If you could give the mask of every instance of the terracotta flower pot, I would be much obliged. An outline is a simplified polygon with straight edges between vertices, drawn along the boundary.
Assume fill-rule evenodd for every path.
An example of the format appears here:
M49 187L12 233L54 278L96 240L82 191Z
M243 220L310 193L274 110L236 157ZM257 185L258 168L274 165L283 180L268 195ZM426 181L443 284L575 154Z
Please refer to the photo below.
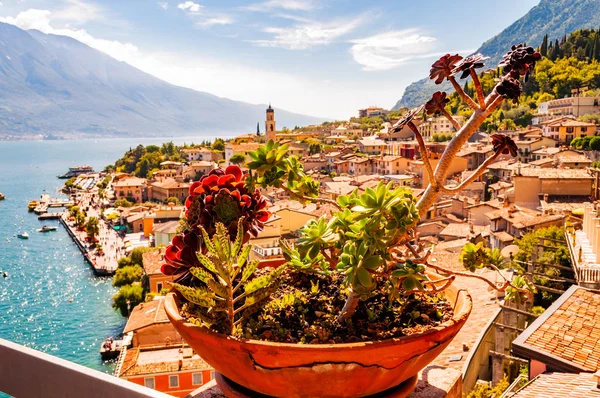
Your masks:
M170 292L165 301L165 309L170 320L183 339L208 363L229 379L249 389L266 395L278 397L347 397L368 396L391 388L414 376L440 354L463 326L472 308L472 300L467 292L452 286L444 292L447 299L454 304L454 315L452 319L425 332L405 337L378 341L340 344L291 344L233 338L186 322L180 315L175 295Z

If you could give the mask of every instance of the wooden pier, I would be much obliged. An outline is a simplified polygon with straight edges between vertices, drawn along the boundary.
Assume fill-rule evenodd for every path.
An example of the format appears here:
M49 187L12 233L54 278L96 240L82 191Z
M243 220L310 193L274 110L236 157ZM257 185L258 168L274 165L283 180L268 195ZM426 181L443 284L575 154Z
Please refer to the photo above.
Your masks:
M52 213L44 213L38 216L38 219L41 220L58 220L63 216L64 212L56 212Z

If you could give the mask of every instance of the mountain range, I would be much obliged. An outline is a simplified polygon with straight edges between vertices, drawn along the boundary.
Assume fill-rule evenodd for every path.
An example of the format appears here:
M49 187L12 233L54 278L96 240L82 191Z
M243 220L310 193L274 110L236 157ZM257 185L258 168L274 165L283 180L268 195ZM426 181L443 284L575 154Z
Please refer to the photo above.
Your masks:
M528 13L505 29L499 34L484 43L476 52L491 58L485 62L490 67L495 67L499 62L504 54L509 50L511 45L524 42L535 47L540 45L545 34L552 40L559 39L564 35L582 28L600 28L600 0L541 0L539 4L531 9ZM398 101L392 109L415 107L427 101L435 91L441 90L446 91L453 91L452 86L446 82L441 85L435 85L433 81L426 78L411 84L406 88L402 98Z
M255 131L256 123L265 120L266 105L257 105L232 100L170 84L111 57L72 38L44 33L34 30L26 31L10 24L0 23L0 135L18 136L35 134L70 135L175 135L190 133L243 133ZM279 126L294 126L321 123L324 119L276 109L276 118Z

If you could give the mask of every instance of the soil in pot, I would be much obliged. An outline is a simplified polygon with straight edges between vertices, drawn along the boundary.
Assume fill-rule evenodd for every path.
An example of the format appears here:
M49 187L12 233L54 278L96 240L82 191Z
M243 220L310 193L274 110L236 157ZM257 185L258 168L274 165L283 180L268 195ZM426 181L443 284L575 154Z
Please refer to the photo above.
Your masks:
M328 276L289 271L283 274L280 286L263 307L259 309L246 319L241 328L237 329L235 336L243 338L284 343L317 344L328 344L383 340L424 332L452 318L453 314L452 305L445 299L443 294L414 294L390 303L386 281L378 281L378 288L368 300L362 301L351 319L341 323L336 320L348 295L342 284L343 278L338 272ZM182 316L196 323L193 306L187 304L182 307ZM211 328L217 332L224 333L221 322L217 322Z

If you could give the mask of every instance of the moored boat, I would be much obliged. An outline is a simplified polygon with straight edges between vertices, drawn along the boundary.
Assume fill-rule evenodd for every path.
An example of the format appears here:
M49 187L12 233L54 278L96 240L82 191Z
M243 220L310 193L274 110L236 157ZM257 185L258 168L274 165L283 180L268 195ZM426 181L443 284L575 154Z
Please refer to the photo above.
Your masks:
M38 205L40 203L36 200L33 200L28 203L28 207L29 211L33 211Z
M1 193L0 194L0 200L4 200L5 199L5 195Z
M56 231L57 229L57 227L53 226L48 226L44 225L44 226L36 231L41 232L43 233L46 232Z
M22 239L27 239L29 238L29 234L26 232L21 233L17 234L17 238Z

